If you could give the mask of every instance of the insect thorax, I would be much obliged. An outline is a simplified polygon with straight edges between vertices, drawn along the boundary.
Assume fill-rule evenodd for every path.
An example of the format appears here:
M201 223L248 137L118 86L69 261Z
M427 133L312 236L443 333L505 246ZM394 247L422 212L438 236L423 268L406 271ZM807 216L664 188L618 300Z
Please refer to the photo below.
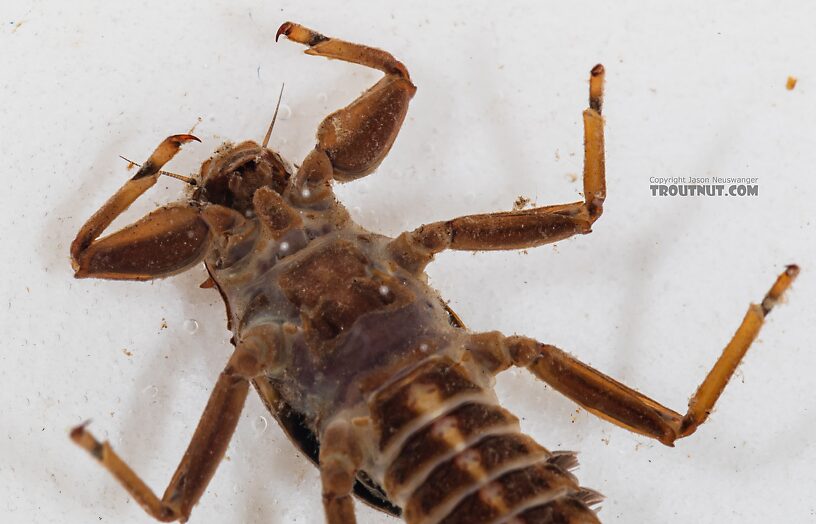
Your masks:
M216 237L206 263L227 304L230 326L238 342L248 330L260 325L275 326L279 341L279 358L268 374L289 405L309 417L315 428L330 415L362 405L365 398L387 381L409 369L430 355L462 344L453 343L461 333L449 325L447 313L433 290L422 280L409 273L393 262L386 249L389 238L370 233L352 222L340 203L319 210L287 208L286 213L293 213L288 229L280 235L262 209L248 218L232 213L228 220L220 215L220 223L230 226Z

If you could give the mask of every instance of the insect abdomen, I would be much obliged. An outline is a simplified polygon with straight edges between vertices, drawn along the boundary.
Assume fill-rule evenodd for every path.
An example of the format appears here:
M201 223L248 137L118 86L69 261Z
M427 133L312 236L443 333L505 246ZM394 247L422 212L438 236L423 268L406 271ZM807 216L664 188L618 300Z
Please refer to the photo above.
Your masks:
M372 413L380 431L379 447L387 463L384 474L384 487L390 498L403 507L403 515L408 524L503 522L516 524L553 522L576 523L599 523L589 506L601 500L596 492L580 487L569 470L577 464L574 453L550 452L519 431L518 419L498 405L492 389L480 386L466 365L443 358L434 358L427 361L406 376L382 389L371 401Z

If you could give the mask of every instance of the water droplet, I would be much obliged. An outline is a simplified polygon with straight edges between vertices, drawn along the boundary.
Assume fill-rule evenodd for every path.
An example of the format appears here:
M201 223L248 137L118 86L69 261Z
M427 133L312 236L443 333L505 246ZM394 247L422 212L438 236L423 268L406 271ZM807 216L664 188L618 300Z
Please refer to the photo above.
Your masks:
M279 244L279 252L283 254L288 253L290 249L290 245L288 242L284 241Z
M268 427L268 423L267 419L263 416L258 416L253 422L253 428L255 432L258 436L264 433Z
M381 285L378 289L379 293L383 296L387 296L390 292L390 288L389 287L385 285Z
M324 104L327 102L328 97L326 93L322 93L322 92L317 95L317 99L319 103Z
M301 191L301 194L302 198L308 198L311 196L311 192L308 187L304 187Z
M279 109L278 118L282 120L288 120L292 115L292 111L290 107L286 104L281 104L280 108Z
M156 399L158 395L158 387L154 385L147 386L149 387L144 388L143 393L147 394L151 399Z
M194 334L198 330L199 326L198 322L194 319L185 320L183 326L185 331L189 334Z

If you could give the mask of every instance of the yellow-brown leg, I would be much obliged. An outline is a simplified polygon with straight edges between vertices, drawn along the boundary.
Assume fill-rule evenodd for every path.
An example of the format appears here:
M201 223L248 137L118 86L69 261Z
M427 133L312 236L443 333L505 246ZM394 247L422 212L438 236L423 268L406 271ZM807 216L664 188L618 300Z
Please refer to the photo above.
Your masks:
M327 186L329 180L348 181L362 177L374 171L390 150L407 113L408 105L416 90L404 65L387 52L374 48L327 37L297 24L286 21L276 33L276 39L282 35L291 40L308 46L307 54L355 63L383 71L385 76L348 106L329 115L318 128L316 148L304 161L298 173L292 180L289 199L297 203L311 203L325 198L329 193Z
M120 188L83 226L72 243L71 248L72 260L76 266L81 255L110 224L113 220L128 208L135 200L156 183L163 165L173 158L183 144L197 138L191 135L174 135L165 139L156 149L135 175Z
M502 250L528 248L559 241L577 234L590 233L592 224L601 216L606 195L602 107L604 68L599 64L593 68L590 75L589 106L583 113L584 131L584 172L583 177L584 201L519 211L473 215L425 225L411 232L404 233L392 242L390 249L395 259L408 270L419 271L432 259L433 255L446 249L463 250Z
M354 524L356 520L352 496L352 491L362 456L350 424L343 420L338 420L329 424L321 439L321 445L319 461L323 494L323 503L328 524Z
M200 215L199 210L185 203L174 204L158 209L144 218L102 239L98 239L108 226L140 196L155 184L161 174L161 169L179 150L184 143L198 139L191 135L175 135L165 139L156 149L135 175L129 180L82 226L70 248L72 264L78 278L104 278L134 280L144 280L165 276L183 270L200 260L206 247L210 229Z
M739 328L690 401L687 413L683 416L583 363L558 348L524 337L504 337L497 333L473 335L470 344L471 352L487 371L498 372L512 365L528 368L538 377L589 411L624 428L656 439L670 447L675 440L692 434L707 418L717 400L759 331L766 317L798 274L798 267L791 265L778 278L761 303L750 306Z
M225 369L220 375L188 447L161 500L114 451L107 442L100 443L86 429L86 423L77 427L70 434L73 441L86 450L115 477L151 517L164 522L178 521L185 522L210 481L223 457L236 427L248 392L249 380L259 374L265 362L270 362L274 357L274 349L269 345L275 341L273 333L259 333L257 337L250 334L244 343L239 344Z

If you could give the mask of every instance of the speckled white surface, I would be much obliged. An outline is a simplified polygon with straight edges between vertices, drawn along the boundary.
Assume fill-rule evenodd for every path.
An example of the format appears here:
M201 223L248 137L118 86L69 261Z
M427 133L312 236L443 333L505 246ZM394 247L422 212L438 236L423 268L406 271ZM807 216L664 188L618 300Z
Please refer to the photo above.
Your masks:
M285 107L271 143L295 163L310 149L319 119L373 83L379 74L361 67L305 56L295 43L272 41L277 25L290 18L334 36L386 48L406 63L419 89L398 142L377 174L338 190L360 223L389 235L436 219L509 208L519 194L543 205L577 199L587 72L598 61L607 65L607 156L609 199L594 234L528 252L443 254L430 269L431 280L472 329L522 333L553 343L674 408L681 409L740 320L749 301L758 300L786 262L798 262L804 270L788 301L772 317L708 423L672 450L592 417L526 374L511 372L499 379L499 394L522 419L524 428L548 447L581 450L581 482L608 495L600 516L607 522L802 522L815 520L816 397L813 393L816 250L814 219L813 124L816 119L816 42L811 35L816 6L807 2L717 2L647 9L632 1L555 3L427 2L254 2L35 2L5 0L0 8L0 132L3 229L0 377L0 520L6 522L147 522L147 518L114 481L66 438L69 428L87 418L160 494L183 452L215 378L229 355L222 305L215 291L198 289L203 269L151 284L72 280L67 247L82 222L129 176L117 154L143 160L163 137L195 127L204 144L189 145L169 166L178 173L192 172L222 141L263 137L281 82L286 82ZM317 472L292 447L252 395L223 465L192 515L192 523L322 523ZM657 198L649 195L649 176L759 176L760 196L753 198ZM130 220L181 194L180 184L168 179L126 214ZM361 506L360 521L369 524L393 521ZM800 78L795 91L784 89L788 74ZM190 318L200 326L192 335L184 326Z

